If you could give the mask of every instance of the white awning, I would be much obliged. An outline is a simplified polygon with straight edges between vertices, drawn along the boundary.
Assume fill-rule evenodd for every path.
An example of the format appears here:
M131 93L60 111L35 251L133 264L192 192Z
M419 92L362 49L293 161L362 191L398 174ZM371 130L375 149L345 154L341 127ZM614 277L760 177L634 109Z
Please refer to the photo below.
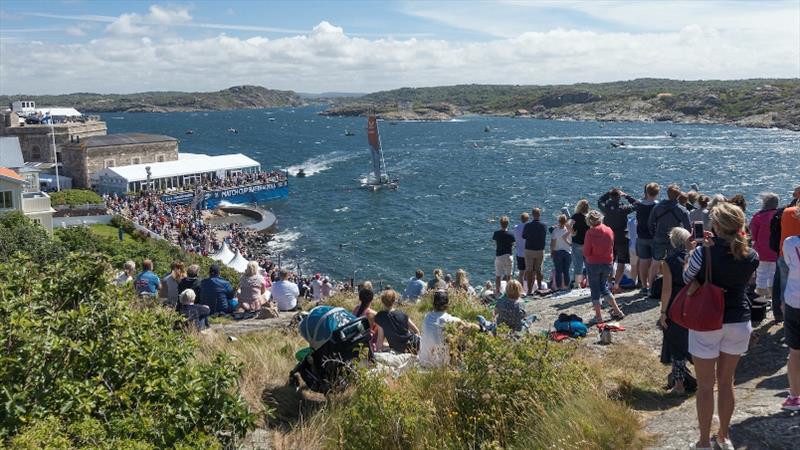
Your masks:
M162 162L112 167L106 168L99 171L92 177L98 179L102 176L124 179L127 183L147 180L147 168L149 166L152 180L181 176L241 169L250 168L260 168L260 163L242 154L234 154L215 156L196 154L179 155L178 160Z
M234 258L226 264L228 266L240 273L244 273L247 268L249 261L241 255L241 253L237 250Z
M80 112L73 108L54 107L50 108L45 107L43 108L37 108L36 112L44 115L48 115L52 117L79 117L83 115Z
M230 249L227 244L227 242L224 242L222 248L216 253L209 256L210 258L223 263L227 265L227 263L234 259L235 255Z

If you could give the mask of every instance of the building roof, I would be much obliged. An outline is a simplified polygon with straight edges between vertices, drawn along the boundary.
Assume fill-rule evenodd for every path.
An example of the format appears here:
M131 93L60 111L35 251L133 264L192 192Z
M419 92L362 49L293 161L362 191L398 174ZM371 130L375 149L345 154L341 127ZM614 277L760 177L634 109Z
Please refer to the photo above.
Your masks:
M25 179L18 174L14 171L8 168L4 167L0 167L0 178L4 178L13 181L21 183L25 183Z
M150 166L151 179L155 179L220 171L261 166L258 162L242 154L234 154L215 156L196 154L179 154L179 160L154 163L112 167L106 168L97 172L94 177L107 176L125 179L128 182L147 181L147 167Z
M0 138L0 167L5 167L16 168L24 166L25 164L19 142L19 138L15 136L5 136Z
M98 147L121 145L140 144L163 142L177 142L176 138L164 135L141 133L122 133L116 134L92 136L81 140L87 148Z
M83 115L80 112L73 108L57 107L37 107L36 112L44 115L48 115L52 117L79 117Z

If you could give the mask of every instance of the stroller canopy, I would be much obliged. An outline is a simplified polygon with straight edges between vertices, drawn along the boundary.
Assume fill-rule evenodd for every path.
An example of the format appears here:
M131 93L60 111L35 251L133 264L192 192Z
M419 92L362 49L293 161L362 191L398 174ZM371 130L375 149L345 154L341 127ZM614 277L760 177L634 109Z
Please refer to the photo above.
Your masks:
M302 337L307 340L311 348L315 350L319 348L331 338L333 332L340 327L356 319L355 316L343 308L330 306L317 306L311 310L306 318L299 324L299 331Z

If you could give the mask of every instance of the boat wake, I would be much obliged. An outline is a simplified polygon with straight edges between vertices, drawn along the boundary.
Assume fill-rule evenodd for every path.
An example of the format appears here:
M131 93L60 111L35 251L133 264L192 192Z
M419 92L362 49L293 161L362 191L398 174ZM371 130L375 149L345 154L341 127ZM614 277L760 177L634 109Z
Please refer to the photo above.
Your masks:
M269 249L274 253L280 253L285 252L293 248L295 243L302 235L300 232L291 230L284 230L274 235L268 245Z
M310 177L311 176L329 169L335 164L349 160L359 156L355 153L339 151L336 151L320 155L309 159L299 164L286 167L284 170L288 171L291 176L295 176L300 169L303 169L306 177Z
M542 143L561 142L565 142L579 140L614 141L625 140L663 140L672 138L666 135L628 135L624 136L614 135L594 135L590 136L554 136L527 138L521 138L502 141L502 144L520 146L536 146Z

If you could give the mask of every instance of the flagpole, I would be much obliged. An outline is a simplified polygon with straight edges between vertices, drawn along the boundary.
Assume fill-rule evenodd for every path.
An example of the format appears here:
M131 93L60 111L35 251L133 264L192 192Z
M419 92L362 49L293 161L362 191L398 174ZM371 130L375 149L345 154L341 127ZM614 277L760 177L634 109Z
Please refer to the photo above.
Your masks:
M56 183L57 191L60 191L60 184L58 164L59 164L57 157L55 138L54 123L52 115L50 117L50 122L52 142L52 150L53 156L55 163L55 171Z

